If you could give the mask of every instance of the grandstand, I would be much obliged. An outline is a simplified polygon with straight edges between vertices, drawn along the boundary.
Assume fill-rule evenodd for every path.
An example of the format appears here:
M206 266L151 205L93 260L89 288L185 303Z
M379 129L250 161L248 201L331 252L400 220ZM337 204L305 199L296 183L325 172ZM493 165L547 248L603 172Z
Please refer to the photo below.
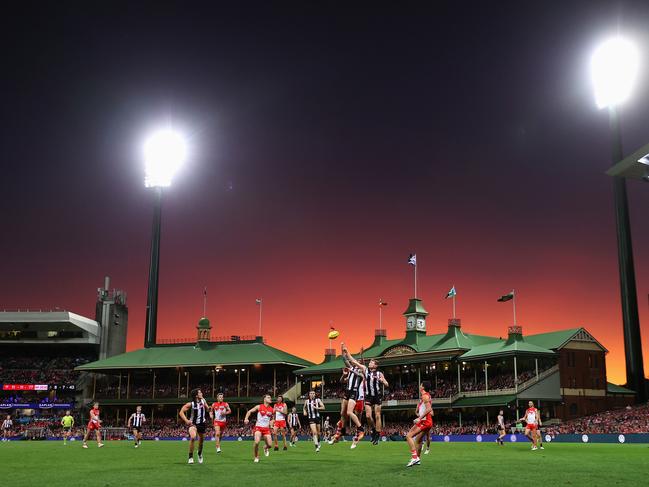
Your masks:
M449 319L446 332L426 334L426 311L421 300L412 298L404 314L406 329L404 338L388 339L384 330L377 330L372 344L363 351L362 358L377 358L391 386L385 393L383 412L399 419L401 412L410 412L417 401L417 384L428 379L432 385L433 406L444 419L457 421L460 428L464 420L492 423L500 408L511 409L510 415L532 399L541 408L544 419L569 419L634 403L634 391L606 382L606 349L584 327L526 336L520 326L509 327L507 338L471 334L463 329L460 319ZM323 363L296 371L304 388L314 387L319 389L329 411L338 411L342 391L337 381L344 361L333 350L327 349Z
M95 320L63 309L46 310L38 309L0 310L0 412L11 413L19 417L18 424L24 429L43 430L42 422L47 423L51 417L55 417L63 410L81 406L87 384L87 377L74 369L80 365L96 360L103 355L107 357L125 351L128 313L125 294L118 290L109 289L110 280L106 277L103 288L98 288L98 293Z
M242 418L246 409L260 402L262 395L269 393L273 395L282 394L289 400L295 400L299 395L299 384L293 372L313 363L266 344L262 337L222 337L211 339L211 324L207 318L202 318L197 327L196 340L176 340L137 350L79 366L76 370L92 373L92 397L100 401L103 409L103 417L118 423L123 422L133 410L135 405L142 405L152 421L157 417L177 418L178 409L185 403L191 390L200 387L206 396L212 399L218 391L224 393L233 410L233 420Z

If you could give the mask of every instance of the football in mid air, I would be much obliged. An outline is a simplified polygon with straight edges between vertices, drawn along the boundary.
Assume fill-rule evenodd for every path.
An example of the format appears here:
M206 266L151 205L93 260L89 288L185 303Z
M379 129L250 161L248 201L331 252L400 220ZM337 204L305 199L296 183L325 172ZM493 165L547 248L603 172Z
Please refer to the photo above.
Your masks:
M328 334L328 338L331 339L336 339L339 335L340 333L336 330L331 330Z

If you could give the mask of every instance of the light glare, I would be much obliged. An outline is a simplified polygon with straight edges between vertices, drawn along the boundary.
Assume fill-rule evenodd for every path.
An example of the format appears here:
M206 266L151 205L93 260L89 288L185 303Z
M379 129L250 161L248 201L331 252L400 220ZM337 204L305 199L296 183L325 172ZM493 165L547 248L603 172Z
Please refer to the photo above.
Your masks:
M163 129L152 134L144 143L145 177L145 187L166 187L170 186L173 176L183 164L186 158L187 150L186 144L184 138L179 134L170 129Z
M603 108L620 104L626 100L630 94L637 75L639 64L639 54L636 48L631 42L619 37L614 37L601 44L595 51L591 60L591 74L594 86L596 104L599 108Z

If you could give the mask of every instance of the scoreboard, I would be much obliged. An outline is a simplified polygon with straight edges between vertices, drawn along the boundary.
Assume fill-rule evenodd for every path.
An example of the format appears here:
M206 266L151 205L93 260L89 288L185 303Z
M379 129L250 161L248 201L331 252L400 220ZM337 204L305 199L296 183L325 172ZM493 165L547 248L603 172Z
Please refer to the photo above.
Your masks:
M2 384L1 390L6 391L71 391L75 391L76 389L75 385L67 384Z

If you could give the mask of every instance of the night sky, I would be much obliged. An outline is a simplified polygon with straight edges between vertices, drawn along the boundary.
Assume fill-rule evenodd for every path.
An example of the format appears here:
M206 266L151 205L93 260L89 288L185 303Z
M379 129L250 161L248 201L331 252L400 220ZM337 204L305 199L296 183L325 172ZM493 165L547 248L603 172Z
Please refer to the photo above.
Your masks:
M378 298L390 302L383 315L389 338L402 336L406 326L402 314L412 293L412 268L405 263L410 252L418 253L420 294L429 312L428 333L444 331L452 306L442 298L453 284L458 290L457 307L466 332L504 336L511 321L511 304L495 302L498 296L516 288L519 322L529 334L583 325L609 349L608 378L624 383L624 362L611 179L605 174L611 154L607 113L595 108L587 66L594 45L619 29L644 51L644 70L630 101L622 108L625 153L649 143L649 4L644 2L390 2L390 6L344 2L258 4L134 2L26 2L3 11L2 25L0 226L0 308L65 308L92 317L96 292L106 274L130 296L129 349L142 347L153 195L143 187L142 140L151 129L170 123L190 137L190 159L164 196L158 338L193 337L202 309L202 289L208 286L208 313L216 335L255 334L258 326L255 298L264 298L264 334L270 344L318 362L323 355L330 319L353 349L369 345L378 322ZM628 183L646 371L649 367L649 230L644 216L649 209L649 184Z

